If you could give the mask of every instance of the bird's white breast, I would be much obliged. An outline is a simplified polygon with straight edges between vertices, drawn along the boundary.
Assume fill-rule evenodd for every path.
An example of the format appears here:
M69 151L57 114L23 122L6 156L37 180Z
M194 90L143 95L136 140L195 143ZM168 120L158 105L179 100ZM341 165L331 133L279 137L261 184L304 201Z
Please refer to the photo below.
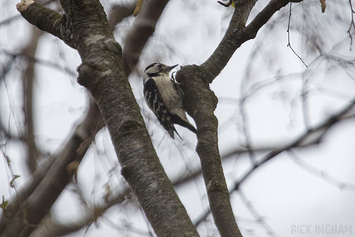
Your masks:
M176 88L171 80L169 76L162 76L155 78L155 82L162 97L162 99L164 103L168 110L169 110L173 109L177 107L182 107L182 99L181 95L177 90L176 92Z

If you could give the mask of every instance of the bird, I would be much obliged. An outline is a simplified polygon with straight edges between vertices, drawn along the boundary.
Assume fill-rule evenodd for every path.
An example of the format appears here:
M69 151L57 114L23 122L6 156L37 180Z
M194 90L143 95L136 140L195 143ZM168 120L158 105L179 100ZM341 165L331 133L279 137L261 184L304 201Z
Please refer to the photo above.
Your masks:
M188 120L186 116L186 112L183 106L183 92L178 83L169 76L169 72L179 64L168 66L164 64L155 62L149 65L145 68L143 76L143 89L145 100L148 106L154 113L160 123L169 134L172 139L174 139L174 132L182 139L173 124L177 124L188 129L196 134L196 129Z

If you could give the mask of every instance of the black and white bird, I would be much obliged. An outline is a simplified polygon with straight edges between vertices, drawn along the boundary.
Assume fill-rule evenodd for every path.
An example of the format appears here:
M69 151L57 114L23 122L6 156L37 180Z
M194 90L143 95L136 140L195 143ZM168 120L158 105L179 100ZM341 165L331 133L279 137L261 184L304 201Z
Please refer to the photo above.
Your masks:
M179 85L168 75L170 71L178 65L169 66L159 63L153 63L148 66L145 69L143 77L144 89L144 97L149 107L154 113L160 123L168 132L171 137L174 138L174 132L181 138L173 125L176 124L185 127L196 134L196 130L192 124L188 120L186 116L186 112L183 106L183 92Z

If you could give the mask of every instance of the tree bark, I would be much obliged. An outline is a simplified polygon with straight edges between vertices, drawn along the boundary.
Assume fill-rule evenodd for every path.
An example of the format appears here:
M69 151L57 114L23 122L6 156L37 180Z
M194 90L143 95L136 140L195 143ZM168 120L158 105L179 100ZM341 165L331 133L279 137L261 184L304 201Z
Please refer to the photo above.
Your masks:
M107 22L106 16L98 0L61 0L65 15L49 10L31 0L24 0L17 6L24 18L41 29L58 37L71 47L77 49L83 62L78 69L79 73L78 82L89 90L95 99L110 133L114 147L122 167L122 174L135 192L153 228L158 236L198 236L196 231L165 173L154 150L129 84L124 69L129 73L138 60L137 56L142 50L145 43L131 44L132 50L126 49L127 56L123 62L122 50L119 44L114 40ZM185 92L184 104L188 112L195 120L198 130L197 134L198 140L197 151L200 157L202 168L211 209L217 227L222 237L227 236L241 236L235 220L229 199L229 194L222 169L218 147L217 130L218 122L214 114L217 103L217 99L213 92L209 89L209 85L225 66L237 48L246 41L256 36L258 31L270 18L274 13L290 1L284 0L272 0L255 18L249 25L245 26L251 10L255 4L254 0L234 1L236 8L228 29L225 36L215 51L208 60L200 66L190 66L184 67L176 74L176 79L182 83L182 87ZM148 23L140 33L144 33L146 41L153 32L157 20L167 1L150 1L151 5L156 2L158 11L153 14L152 9L147 8L147 14L152 13L153 21ZM15 217L36 222L28 222L27 227L33 228L41 219L31 218L28 214L24 216L19 215ZM29 205L24 209L33 213L35 209ZM30 197L28 203L33 204L37 201ZM144 7L140 14L144 16Z
M25 132L24 139L27 147L27 163L29 171L32 173L37 169L37 162L39 158L39 154L35 139L35 130L33 118L34 117L33 104L33 98L34 100L33 91L33 87L35 79L35 62L29 60L26 68L24 72L22 77L23 83L23 99L25 119ZM33 26L31 28L31 37L30 41L27 45L23 50L23 54L34 57L37 49L37 45L40 38L43 32L39 30Z
M197 127L197 134L198 142L196 150L200 158L203 175L209 200L210 208L216 225L222 237L238 237L242 236L236 223L230 202L229 193L222 168L218 145L218 138L217 133L218 121L214 114L217 103L217 98L214 93L210 90L208 84L204 80L206 76L199 66L185 66L177 73L176 78L181 84L182 89L186 91L185 96L185 107L189 113L195 120ZM201 101L201 104L191 103L194 101Z
M229 198L229 193L222 168L218 146L218 132L217 134L218 121L214 114L218 99L210 89L209 86L227 64L234 53L244 42L255 37L258 31L271 17L278 10L290 2L287 0L271 0L267 6L262 10L248 26L245 26L252 9L256 2L255 0L240 0L235 2L235 10L226 33L218 46L211 56L200 66L192 65L183 67L176 75L176 80L180 83L185 95L184 102L184 106L189 114L193 117L197 126L197 131L198 144L196 150L200 158L203 175L209 200L210 208L216 225L222 237L237 236L242 236L236 223L234 215Z
M158 236L198 236L197 232L175 192L161 165L151 142L142 117L123 69L121 46L114 40L108 25L106 16L100 3L96 0L86 1L76 1L62 0L61 4L65 12L63 16L54 13L38 4L27 0L23 0L18 8L22 15L31 23L57 36L69 45L77 49L83 62L78 69L79 75L78 82L89 90L95 99L110 133L115 150L122 167L122 174L135 192L150 223ZM49 24L41 21L45 18Z

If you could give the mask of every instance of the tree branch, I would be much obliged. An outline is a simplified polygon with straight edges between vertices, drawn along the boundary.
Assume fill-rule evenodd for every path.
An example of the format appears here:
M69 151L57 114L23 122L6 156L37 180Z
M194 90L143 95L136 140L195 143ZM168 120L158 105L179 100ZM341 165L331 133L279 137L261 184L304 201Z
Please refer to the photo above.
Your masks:
M24 140L26 144L27 148L27 161L28 167L31 173L37 169L37 161L39 157L39 152L35 140L34 132L33 111L33 86L35 78L35 64L33 61L29 61L25 70L22 76L24 94L23 99L25 119L25 131ZM42 31L40 31L32 25L31 29L32 31L32 36L27 46L23 49L23 53L34 57L37 47L38 41L42 34Z
M123 52L123 62L125 71L128 76L133 69L134 69L138 61L142 51L144 47L150 36L154 33L156 25L165 7L169 0L151 0L149 1L144 1L143 5L133 25L127 35L125 41L125 46Z
M94 211L89 209L86 214L83 214L83 216L77 220L71 220L70 223L60 223L54 220L50 217L46 218L42 223L41 226L32 233L31 237L54 236L63 236L80 230L94 221L98 219L98 217L93 215ZM119 192L114 194L108 201L104 203L98 204L93 208L99 209L103 213L115 205L120 204L125 201L127 196L131 190L128 188L124 188ZM172 185L173 183L175 189L181 186L189 183L197 178L199 178L202 173L201 167L199 167L187 174L185 173L178 175L176 179L172 180ZM221 156L221 161L230 159L236 155L244 154L249 152L246 148L242 147L237 147L228 152ZM254 146L253 150L255 153L264 152L276 149L281 145L278 141L277 143L255 148ZM198 226L207 216L211 212L207 208L204 213L198 221L194 222L195 226ZM308 143L304 142L303 146L298 146L294 148L305 148L314 145L318 144L311 141Z
M33 173L32 174L29 180L17 193L10 201L6 207L5 212L6 210L6 216L4 215L0 220L0 234L4 233L5 228L18 228L17 224L19 223L13 223L13 218L19 210L20 206L34 191L39 184L43 179L52 165L55 159L56 158L49 157L43 166L38 169ZM10 227L13 226L15 227Z
M227 64L237 48L248 40L255 37L258 31L270 18L274 13L289 2L285 0L272 0L256 17L246 28L245 24L256 1L252 0L241 0L236 2L235 10L226 33L218 46L211 56L200 66L187 66L178 71L175 79L180 83L185 95L184 102L184 106L189 114L194 118L198 129L197 135L198 143L196 150L200 158L204 178L209 200L211 210L217 227L222 237L225 236L241 236L240 232L235 221L234 215L230 204L229 195L221 164L218 146L217 131L218 122L214 114L217 102L217 99L213 92L209 89L209 85Z
M109 199L107 203L103 203L99 204L87 209L87 213L83 214L80 219L76 220L72 220L67 223L61 223L54 220L50 217L46 218L43 222L40 228L39 228L32 233L31 237L52 236L62 236L78 231L86 226L88 226L98 219L101 216L95 216L95 213L103 214L110 208L115 205L121 203L126 200L127 195L131 192L130 188L126 186L118 193Z
M6 209L7 213L10 218L3 216L0 222L0 234L2 237L23 236L28 236L48 212L55 201L74 175L74 172L69 172L68 167L72 162L80 163L86 152L94 136L104 125L97 107L94 101L91 105L87 115L83 122L78 125L73 135L68 140L60 154L56 157L54 162L48 171L42 169L35 173L33 177L25 187L9 204ZM92 122L93 119L97 122Z
M61 4L65 12L65 30L70 31L70 38L81 56L82 64L78 69L79 73L78 82L89 90L95 99L100 109L102 115L109 130L115 150L122 167L122 174L135 192L142 207L153 228L158 236L198 236L197 232L175 192L161 165L153 147L138 106L123 70L121 46L114 40L102 7L98 0L74 1L62 0ZM37 4L33 3L20 13L32 23L36 23L33 19L36 11L42 9L35 9ZM31 205L35 203L35 199L30 201ZM56 30L48 29L52 32Z
M222 40L213 53L202 65L201 63L201 68L209 74L208 82L211 83L217 75L221 72L228 62L236 50L245 42L251 39L255 38L260 28L279 10L290 2L301 2L298 0L293 1L287 0L271 0L265 8L246 26L244 26L249 16L251 10L255 3L256 2L252 0L248 1L244 0L246 1L241 1L236 7L228 28Z
M257 163L244 174L239 181L235 182L234 187L230 192L238 191L241 184L258 168L265 164L268 161L274 158L278 155L285 151L293 152L292 148L302 148L307 147L313 145L320 144L322 139L333 125L340 121L351 118L355 116L353 109L355 105L355 97L350 103L337 113L331 116L325 121L310 129L306 131L293 141L282 146L276 148L272 150ZM197 226L205 220L212 210L206 208L194 223ZM337 184L341 188L346 188L354 190L354 186L343 182L338 182ZM232 155L233 152L229 154ZM333 180L334 184L334 178Z
M111 11L108 17L108 20L110 28L113 31L117 23L121 22L123 19L127 17L132 15L136 6L136 2L135 2L128 5L114 5L111 9Z
M197 126L197 134L198 142L196 150L200 158L203 175L209 200L210 207L217 227L222 237L229 236L242 236L237 226L230 202L228 189L221 164L220 156L218 146L218 140L217 133L218 121L214 114L217 103L217 99L214 93L206 85L203 79L207 77L197 65L192 66L186 66L177 72L176 77L185 93L184 104L185 108L193 117Z
M16 5L18 10L25 19L30 23L37 27L41 30L49 33L63 40L68 46L75 48L72 39L71 32L67 27L68 23L65 15L62 15L50 9L45 7L42 5L31 0L23 0Z
M232 18L230 22L227 30L223 38L215 50L209 58L201 65L201 69L209 76L206 82L211 83L216 76L221 72L228 62L234 53L236 49L240 47L244 42L250 39L243 36L241 32L245 29L245 25L251 11L256 2L255 0L241 0L235 8Z
M342 110L335 114L331 116L323 122L312 128L310 128L302 134L296 139L292 142L276 149L271 151L265 156L247 172L239 181L234 184L234 190L237 190L242 182L244 182L249 176L252 173L259 167L276 156L285 151L287 151L293 148L303 146L307 144L315 144L319 143L329 129L331 127L338 122L342 120L347 118L354 117L354 113L350 113L355 105L355 97L349 105L345 106Z

